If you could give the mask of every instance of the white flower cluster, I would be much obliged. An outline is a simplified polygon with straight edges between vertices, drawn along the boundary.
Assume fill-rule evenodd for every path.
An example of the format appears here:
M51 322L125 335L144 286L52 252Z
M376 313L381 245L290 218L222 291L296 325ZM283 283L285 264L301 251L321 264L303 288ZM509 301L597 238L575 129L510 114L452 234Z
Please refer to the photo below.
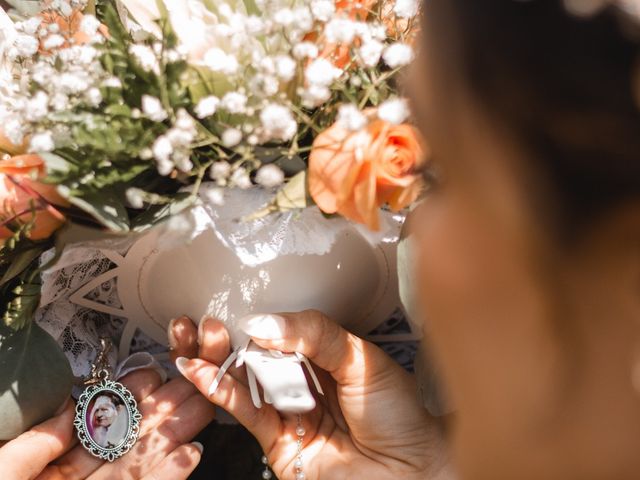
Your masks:
M320 108L335 97L335 92L346 84L351 85L351 66L374 70L384 64L394 70L408 64L414 57L412 46L402 41L390 41L387 27L379 20L352 14L337 7L335 0L256 0L257 12L248 10L244 2L237 0L220 0L213 9L206 0L159 0L163 8L147 0L121 0L139 26L159 38L161 34L156 22L161 16L161 10L166 10L169 21L190 64L210 73L206 86L210 93L199 100L193 110L196 117L204 121L217 114L227 122L229 113L233 116L232 124L218 132L223 146L231 149L243 142L252 145L277 142L286 144L295 138L303 121L300 110ZM407 19L417 15L418 0L396 0L393 12L399 19ZM364 115L353 107L342 111L339 118L353 128L365 126ZM134 54L149 72L156 68L152 52L137 48ZM365 8L359 3L353 2L353 8Z
M14 34L4 46L3 54L11 65L11 71L1 81L5 83L0 88L4 94L0 99L0 121L4 134L15 144L22 144L26 138L30 138L29 150L35 152L51 151L69 135L63 121L53 122L54 118L62 118L80 104L96 107L102 102L101 88L106 82L114 86L120 81L111 78L104 70L99 60L99 53L95 45L105 40L98 31L99 23L93 15L85 15L81 20L78 32L83 35L83 41L79 42L68 32L63 32L55 21L47 22L44 15L33 17L13 25ZM54 0L45 13L50 16L68 15L83 2L76 1Z
M152 147L152 154L156 162L158 171L162 175L167 176L176 169L184 173L190 172L194 168L191 158L192 145L197 135L196 125L194 120L185 109L180 109L177 113L176 119L172 127L165 133L157 138ZM147 105L153 104L153 113L158 112L162 108L159 101L152 97L146 98Z

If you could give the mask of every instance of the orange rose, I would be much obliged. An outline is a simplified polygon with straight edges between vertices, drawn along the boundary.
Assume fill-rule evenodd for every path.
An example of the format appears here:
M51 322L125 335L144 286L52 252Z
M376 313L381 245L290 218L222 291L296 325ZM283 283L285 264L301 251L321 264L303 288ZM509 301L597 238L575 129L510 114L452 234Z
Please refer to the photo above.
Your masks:
M347 218L366 225L373 230L379 230L379 208L384 204L388 204L395 211L405 208L418 198L423 186L417 170L424 161L424 154L415 129L408 124L394 125L376 119L365 128L356 132L347 130L337 123L319 135L314 142L309 161L309 187L311 196L322 211L329 214L338 213Z
M43 160L38 155L22 155L5 160L0 160L0 245L14 233L7 227L13 222L27 222L33 219L35 213L35 223L29 237L34 240L47 238L64 223L65 218L53 205L68 206L67 202L58 194L54 186L41 183L36 180L45 174L45 168Z

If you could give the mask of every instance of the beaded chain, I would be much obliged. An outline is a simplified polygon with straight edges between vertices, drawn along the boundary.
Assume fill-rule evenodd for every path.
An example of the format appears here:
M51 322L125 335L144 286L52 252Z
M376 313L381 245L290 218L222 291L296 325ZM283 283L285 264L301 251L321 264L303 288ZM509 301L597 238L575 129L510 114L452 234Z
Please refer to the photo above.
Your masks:
M303 459L302 455L304 435L305 435L306 431L302 424L302 416L298 413L296 431L297 438L296 445L297 446L296 455L296 459L294 462L294 466L295 480L306 480L306 476L303 471ZM273 473L270 469L267 456L263 454L262 462L265 466L265 469L262 473L262 480L271 480L273 477Z

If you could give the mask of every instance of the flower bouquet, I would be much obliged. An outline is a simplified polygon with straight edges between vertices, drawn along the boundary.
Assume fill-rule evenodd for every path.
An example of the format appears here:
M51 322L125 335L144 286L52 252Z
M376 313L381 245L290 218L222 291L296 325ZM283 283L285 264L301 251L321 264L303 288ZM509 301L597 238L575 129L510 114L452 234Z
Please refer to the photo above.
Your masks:
M67 243L85 237L139 233L204 201L224 212L230 192L260 189L267 200L238 221L247 222L316 205L327 216L337 215L375 231L381 228L380 209L402 210L416 200L423 188L420 173L426 154L409 119L409 110L400 88L401 75L414 56L418 6L416 0L155 0L49 0L42 2L12 0L13 10L0 10L0 294L4 324L16 330L29 326L40 301L41 272L52 265ZM41 255L54 247L56 254L43 261Z

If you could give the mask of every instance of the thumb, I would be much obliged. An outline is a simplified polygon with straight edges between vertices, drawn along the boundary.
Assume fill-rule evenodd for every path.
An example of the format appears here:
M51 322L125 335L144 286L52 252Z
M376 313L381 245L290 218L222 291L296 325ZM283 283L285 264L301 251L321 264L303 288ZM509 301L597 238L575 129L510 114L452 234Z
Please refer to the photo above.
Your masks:
M260 347L287 352L298 352L303 354L318 366L331 374L339 385L362 384L365 361L368 373L381 372L388 373L399 368L384 352L373 345L348 332L319 311L309 310L298 313L286 313L275 315L254 315L242 318L238 323L239 328L249 335Z

